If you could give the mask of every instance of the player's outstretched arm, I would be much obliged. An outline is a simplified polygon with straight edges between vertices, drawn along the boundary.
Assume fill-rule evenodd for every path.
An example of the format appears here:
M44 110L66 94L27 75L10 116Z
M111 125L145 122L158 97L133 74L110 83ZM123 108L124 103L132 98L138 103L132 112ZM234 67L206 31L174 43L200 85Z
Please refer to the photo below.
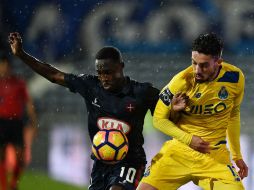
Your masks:
M22 40L20 34L16 32L12 33L10 33L9 37L9 41L11 49L13 54L18 57L26 64L36 72L50 81L57 84L65 86L64 75L65 73L57 69L49 64L44 63L40 61L34 57L30 55L23 50L22 44Z

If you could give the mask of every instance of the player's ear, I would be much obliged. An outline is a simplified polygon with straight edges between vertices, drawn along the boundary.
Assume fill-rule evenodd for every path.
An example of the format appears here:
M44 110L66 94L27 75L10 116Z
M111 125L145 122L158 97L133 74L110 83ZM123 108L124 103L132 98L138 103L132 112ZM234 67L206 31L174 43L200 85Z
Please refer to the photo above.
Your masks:
M219 63L217 64L221 64L223 61L223 60L220 56L220 58L218 58L217 62Z
M220 65L223 61L224 60L220 57L216 58L215 57L215 62L218 62L216 63Z

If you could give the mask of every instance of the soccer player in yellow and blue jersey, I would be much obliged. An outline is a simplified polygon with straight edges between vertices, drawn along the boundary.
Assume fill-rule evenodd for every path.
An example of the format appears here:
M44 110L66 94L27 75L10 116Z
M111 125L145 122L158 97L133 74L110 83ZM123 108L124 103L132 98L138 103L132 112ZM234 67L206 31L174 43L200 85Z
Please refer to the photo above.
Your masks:
M201 34L198 38L194 40L192 47L192 65L174 76L172 80L163 89L160 94L160 98L155 109L153 121L155 127L164 133L174 138L163 145L161 150L153 159L141 182L138 187L138 190L175 190L187 182L192 181L201 187L206 190L222 190L226 189L235 190L240 190L244 189L241 180L248 175L248 168L242 157L240 149L240 106L243 98L244 90L244 75L240 69L230 64L223 61L221 57L222 53L223 45L222 41L213 33ZM230 155L239 169L238 173L231 162ZM226 138L229 141L230 153L226 146ZM178 115L178 120L173 122L173 118Z

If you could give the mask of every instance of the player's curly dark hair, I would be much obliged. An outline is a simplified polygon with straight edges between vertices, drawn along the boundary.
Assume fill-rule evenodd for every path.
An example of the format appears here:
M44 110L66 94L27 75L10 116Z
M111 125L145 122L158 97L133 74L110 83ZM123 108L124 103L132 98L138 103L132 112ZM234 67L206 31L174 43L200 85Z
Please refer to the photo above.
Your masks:
M95 56L96 59L110 59L116 62L117 63L123 63L121 52L116 48L112 46L106 46L104 47L97 52Z
M197 37L194 41L192 45L192 51L198 51L199 53L203 53L207 55L218 56L219 58L222 54L223 47L223 43L221 39L214 33L205 33L207 34L202 34Z

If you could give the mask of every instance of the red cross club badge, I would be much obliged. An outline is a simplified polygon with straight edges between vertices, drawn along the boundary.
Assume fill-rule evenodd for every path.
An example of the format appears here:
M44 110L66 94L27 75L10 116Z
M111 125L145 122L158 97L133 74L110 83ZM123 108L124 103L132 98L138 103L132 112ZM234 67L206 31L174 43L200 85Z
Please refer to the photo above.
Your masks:
M128 103L126 106L127 111L129 112L133 112L135 109L135 107L133 103Z

